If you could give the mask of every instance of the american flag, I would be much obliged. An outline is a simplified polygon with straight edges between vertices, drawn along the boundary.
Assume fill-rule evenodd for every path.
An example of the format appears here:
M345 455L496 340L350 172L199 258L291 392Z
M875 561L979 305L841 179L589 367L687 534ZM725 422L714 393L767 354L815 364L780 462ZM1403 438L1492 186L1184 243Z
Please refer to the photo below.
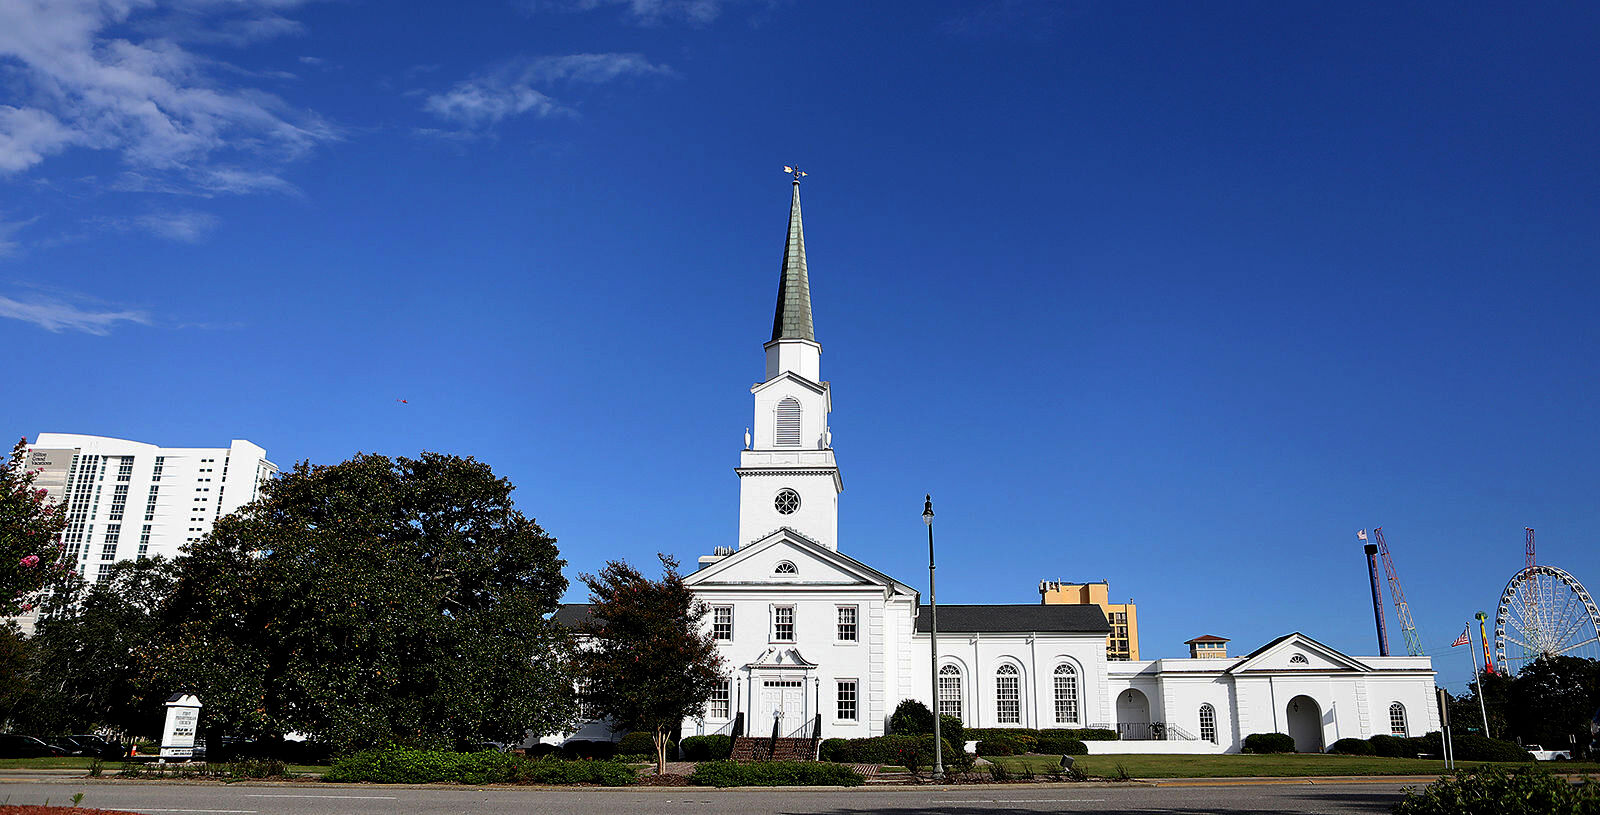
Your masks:
M1358 530L1358 539L1364 541L1368 539L1367 531L1364 529L1360 529L1362 530Z
M1463 633L1453 642L1451 647L1456 647L1470 644L1469 632L1470 628L1470 624L1464 628Z

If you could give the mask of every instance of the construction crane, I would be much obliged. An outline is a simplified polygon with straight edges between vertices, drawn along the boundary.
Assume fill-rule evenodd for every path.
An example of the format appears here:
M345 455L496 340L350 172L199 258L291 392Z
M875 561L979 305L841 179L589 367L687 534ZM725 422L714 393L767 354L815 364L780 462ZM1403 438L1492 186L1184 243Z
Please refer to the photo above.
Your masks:
M1386 657L1390 655L1382 601L1381 583L1378 570L1377 559L1378 546L1367 542L1369 536L1364 528L1357 532L1358 539L1362 542L1367 561L1380 656Z
M1390 553L1380 528L1373 528L1373 536L1381 558L1389 584L1390 596L1396 607L1397 617L1401 625L1409 656L1425 656Z
M1525 549L1526 567L1530 568L1536 565L1534 528L1529 527L1525 527Z

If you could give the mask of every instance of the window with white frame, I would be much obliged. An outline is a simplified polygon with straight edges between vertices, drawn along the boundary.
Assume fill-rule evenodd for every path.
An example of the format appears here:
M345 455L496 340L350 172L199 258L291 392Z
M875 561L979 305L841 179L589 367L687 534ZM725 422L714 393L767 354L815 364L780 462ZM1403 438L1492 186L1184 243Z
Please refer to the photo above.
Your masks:
M774 642L795 642L795 608L791 606L773 606L773 624L772 633Z
M577 718L581 721L589 721L596 718L594 710L586 698L591 683L586 679L578 679L574 684Z
M838 679L837 683L836 706L836 719L843 721L856 721L858 717L858 684L856 679Z
M858 638L858 607L853 605L837 607L837 640L843 642L856 642Z
M1289 662L1292 665L1308 665L1309 663L1307 657L1303 654L1296 653L1290 657Z
M1217 740L1216 716L1214 708L1211 704L1207 703L1201 705L1198 712L1199 720L1199 731L1200 739L1215 744Z
M1010 664L1003 664L996 671L996 712L997 722L1001 724L1021 724L1020 687L1020 675L1017 668Z
M730 680L724 679L713 687L707 706L706 715L708 719L727 719L731 717L731 697Z
M779 575L797 575L797 568L793 562L789 561L780 561L774 568L774 574Z
M781 447L798 447L801 443L801 406L799 401L792 397L786 397L778 403L775 413L775 445Z
M1389 715L1392 735L1402 737L1406 737L1408 733L1405 710L1404 706L1398 702L1393 702L1389 708Z
M733 607L729 605L712 606L713 623L712 627L713 639L717 641L731 641L733 637Z
M1057 724L1077 724L1079 719L1078 676L1073 665L1063 663L1054 670L1054 697L1055 719Z
M937 704L938 712L941 716L947 715L962 719L962 681L960 668L952 664L947 664L940 668L938 678L938 700Z

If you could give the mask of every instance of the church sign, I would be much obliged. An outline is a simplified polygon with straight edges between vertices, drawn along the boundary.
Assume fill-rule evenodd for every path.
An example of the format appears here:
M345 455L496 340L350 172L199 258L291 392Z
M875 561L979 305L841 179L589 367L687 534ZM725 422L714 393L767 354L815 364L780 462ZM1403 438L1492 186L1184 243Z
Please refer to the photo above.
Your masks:
M195 695L184 693L174 693L166 702L167 712L159 754L161 758L193 758L198 725L199 712L202 705Z

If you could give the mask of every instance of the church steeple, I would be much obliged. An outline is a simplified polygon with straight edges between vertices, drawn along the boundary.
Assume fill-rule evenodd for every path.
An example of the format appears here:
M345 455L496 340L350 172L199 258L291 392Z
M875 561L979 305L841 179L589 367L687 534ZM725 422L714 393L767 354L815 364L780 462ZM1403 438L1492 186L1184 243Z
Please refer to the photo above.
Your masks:
M773 326L772 340L787 339L799 339L815 341L806 261L800 197L800 171L793 170L795 176L792 186L792 197L787 238L780 277Z

